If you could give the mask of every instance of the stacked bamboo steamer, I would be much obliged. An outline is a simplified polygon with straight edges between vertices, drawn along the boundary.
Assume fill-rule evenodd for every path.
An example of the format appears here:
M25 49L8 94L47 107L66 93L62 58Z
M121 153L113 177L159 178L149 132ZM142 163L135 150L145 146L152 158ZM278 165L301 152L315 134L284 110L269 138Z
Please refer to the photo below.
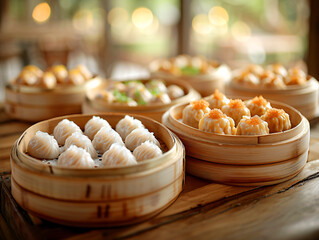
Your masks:
M275 184L288 180L298 174L302 169L306 163L309 149L310 134L309 121L295 109L287 105L280 103L271 101L271 105L276 108L284 109L290 116L292 129L283 132L260 136L241 136L221 135L205 132L191 127L181 122L183 108L188 104L180 104L173 107L163 115L163 123L179 137L185 146L187 156L186 171L191 174L199 177L231 185L254 186L259 186Z
M257 95L261 95L267 99L278 101L285 103L295 108L303 114L307 119L311 119L315 117L318 105L318 101L319 85L317 80L313 78L310 78L305 85L299 86L295 86L291 85L284 89L269 89L253 87L245 86L241 84L231 81L226 86L226 95L232 96L253 97Z
M200 99L200 94L189 85L189 84L179 80L173 79L166 79L160 78L167 86L172 85L176 85L180 87L184 90L185 95L179 98L175 99L170 103L166 104L154 104L135 106L122 105L122 104L107 103L106 101L96 100L95 97L96 92L100 90L105 89L108 83L100 79L94 80L87 84L86 93L86 97L82 105L82 112L85 114L93 114L109 112L113 112L128 113L137 114L149 117L155 120L160 122L163 114L171 107L179 103L184 103ZM141 79L143 83L151 79Z
M81 105L85 95L85 89L84 85L78 86L57 87L53 89L46 89L37 87L21 86L10 84L8 84L5 89L5 110L8 115L13 118L26 121L35 122L59 116L70 114L81 113Z
M162 156L131 166L113 168L83 169L71 169L46 164L26 154L26 148L32 136L39 130L51 133L58 122L65 118L74 122L83 129L86 122L91 119L92 115L71 115L52 119L35 124L25 131L13 146L11 154L12 174L12 194L21 207L38 216L51 221L66 225L90 227L113 226L130 224L142 221L151 217L170 205L178 196L182 189L184 178L184 149L182 143L163 125L151 119L140 116L133 116L141 121L150 131L154 132L158 140L166 146L167 150ZM105 114L100 116L108 121L113 128L125 115L121 114Z

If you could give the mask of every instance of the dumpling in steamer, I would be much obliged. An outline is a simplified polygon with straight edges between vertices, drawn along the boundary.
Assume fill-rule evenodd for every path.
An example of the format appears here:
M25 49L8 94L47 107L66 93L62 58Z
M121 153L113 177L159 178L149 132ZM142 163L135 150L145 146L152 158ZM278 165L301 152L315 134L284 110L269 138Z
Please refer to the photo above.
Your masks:
M270 108L272 109L268 109L267 111L261 118L268 123L269 131L270 133L281 132L287 130L291 128L291 124L289 116L283 109Z
M107 151L111 146L112 144L116 143L122 145L124 145L122 139L118 133L112 129L108 127L102 127L96 134L92 142L93 145L96 150L100 152L98 153L103 153Z
M137 162L143 161L149 159L162 155L162 151L158 146L153 143L149 141L146 141L139 146L134 149L133 154L135 157Z
M101 166L102 167L107 167L124 166L133 165L137 164L136 160L132 153L124 146L119 144L112 144L112 145L109 150L104 153L102 157Z
M157 139L155 138L154 133L149 132L147 129L143 128L138 128L134 130L126 137L125 141L125 145L129 150L134 151L134 149L143 143L147 141L149 141L160 147L160 145Z
M245 105L243 101L239 99L234 99L236 100L230 100L230 102L226 105L223 106L221 110L224 113L235 121L235 125L237 126L237 125L241 119L245 116L250 117L250 112L248 108Z
M98 155L92 143L88 137L78 132L74 132L76 133L72 133L72 135L67 138L65 142L64 149L67 150L71 145L75 145L84 149L90 154L93 159L97 158Z
M77 126L74 122L67 119L63 119L65 120L60 121L56 127L54 129L53 134L59 145L64 145L67 138L73 134L71 133L77 132L82 133L82 132L78 125Z
M209 113L205 114L203 118L200 120L199 125L199 130L220 134L235 134L236 130L234 122L232 118L228 117L224 114L223 114L221 110L217 109L212 109Z
M255 116L251 118L245 117L242 119L240 121L237 127L237 130L236 135L264 135L269 134L269 130L267 122L263 121L259 116Z
M216 89L214 93L206 98L205 99L209 104L209 108L213 109L216 108L221 109L222 107L223 106L229 103L229 100L223 93L219 92L220 91Z
M134 118L127 115L125 117L118 122L116 126L116 130L119 134L123 140L134 130L138 128L145 128L141 121L137 119L134 119Z
M86 123L85 128L84 134L88 136L90 140L94 140L93 139L95 135L102 127L106 127L111 128L111 127L107 121L106 120L96 116L94 116Z
M79 168L93 168L95 164L89 153L82 148L80 148L74 145L71 145L68 149L59 156L57 163L57 165L62 167Z
M210 111L209 104L206 100L197 100L199 101L194 101L189 104L189 105L185 107L183 111L182 122L186 124L195 128L198 128L198 125L200 120L204 115Z
M271 107L270 103L265 100L262 96L261 96L245 101L245 105L247 106L250 111L251 115L252 116L256 115L261 116L265 114L267 110L271 108Z
M167 87L167 93L171 99L174 99L184 96L184 94L185 94L183 89L176 85L171 85Z
M40 159L53 159L57 158L60 153L59 147L57 142L54 138L54 137L45 132L37 131L35 135L31 139L28 144L27 151L31 156Z

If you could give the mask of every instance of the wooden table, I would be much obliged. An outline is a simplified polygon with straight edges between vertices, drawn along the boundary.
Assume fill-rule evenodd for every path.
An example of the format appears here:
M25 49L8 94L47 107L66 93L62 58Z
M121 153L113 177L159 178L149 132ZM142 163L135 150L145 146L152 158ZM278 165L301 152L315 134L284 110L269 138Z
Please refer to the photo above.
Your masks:
M305 168L298 176L286 182L277 185L265 187L238 187L223 185L186 175L186 183L183 191L179 198L168 208L151 220L140 224L124 227L96 229L88 228L76 228L66 227L45 221L29 214L17 205L10 192L10 166L9 159L10 149L13 143L30 124L17 121L9 120L0 105L0 162L1 192L0 239L98 239L102 238L113 239L127 238L132 239L273 239L319 239L319 124L311 128L311 137L309 159Z

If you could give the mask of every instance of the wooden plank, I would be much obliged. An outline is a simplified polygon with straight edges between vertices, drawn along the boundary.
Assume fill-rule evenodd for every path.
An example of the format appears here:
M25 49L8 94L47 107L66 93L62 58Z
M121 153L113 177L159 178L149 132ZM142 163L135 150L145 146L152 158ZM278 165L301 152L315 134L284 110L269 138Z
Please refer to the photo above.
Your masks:
M5 135L19 134L21 135L27 128L31 126L30 124L22 122L14 121L15 122L10 122L3 124L0 125L0 137L7 136Z
M21 134L14 134L12 135L8 135L0 138L0 150L7 148L11 148L15 141L19 138Z

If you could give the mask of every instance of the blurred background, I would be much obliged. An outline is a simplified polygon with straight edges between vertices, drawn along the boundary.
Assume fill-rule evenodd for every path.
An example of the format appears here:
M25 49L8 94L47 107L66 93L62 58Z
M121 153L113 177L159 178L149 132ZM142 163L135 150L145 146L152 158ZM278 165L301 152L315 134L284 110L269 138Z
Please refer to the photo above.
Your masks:
M264 64L278 62L288 66L297 64L305 68L309 66L309 72L315 76L318 74L318 49L317 44L319 31L318 0L256 0L252 1L240 0L120 0L50 0L46 1L30 0L0 0L0 90L6 82L16 77L24 65L33 64L44 69L54 64L62 63L71 68L80 63L84 64L94 73L107 77L116 77L120 75L126 77L148 75L147 66L152 59L174 56L183 53L194 55L200 55L229 64L234 69L249 63ZM3 100L3 90L0 95Z

